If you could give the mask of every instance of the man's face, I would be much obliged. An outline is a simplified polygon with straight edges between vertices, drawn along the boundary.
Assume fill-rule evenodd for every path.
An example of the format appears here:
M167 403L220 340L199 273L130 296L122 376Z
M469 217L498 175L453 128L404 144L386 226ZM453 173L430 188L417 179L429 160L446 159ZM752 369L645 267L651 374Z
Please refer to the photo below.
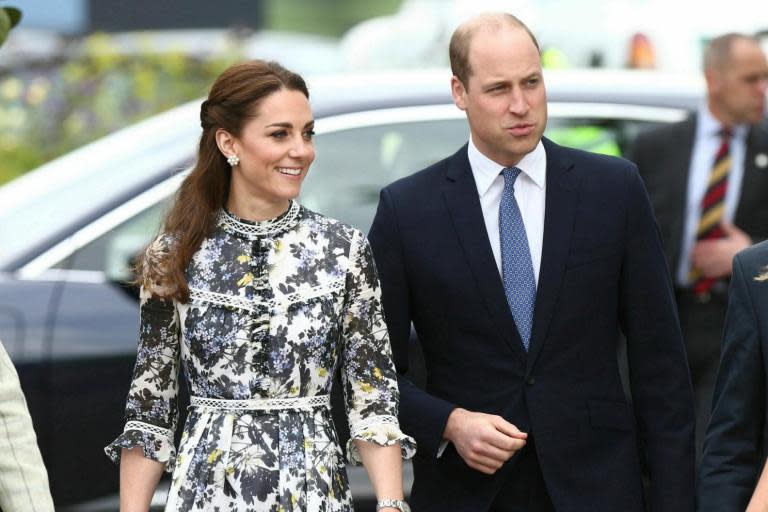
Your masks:
M452 77L452 93L455 104L466 112L474 143L485 156L504 166L513 166L536 147L545 129L547 118L546 94L542 73L539 53L529 35L522 29L510 26L504 26L498 30L481 29L472 37L469 50L469 62L472 72L467 84L462 84L456 77Z
M710 99L715 109L719 110L719 116L724 123L729 124L747 123L752 124L759 123L765 115L766 97L766 90L768 86L768 63L765 55L757 43L749 40L738 39L732 43L729 62L721 68L708 70L707 77Z

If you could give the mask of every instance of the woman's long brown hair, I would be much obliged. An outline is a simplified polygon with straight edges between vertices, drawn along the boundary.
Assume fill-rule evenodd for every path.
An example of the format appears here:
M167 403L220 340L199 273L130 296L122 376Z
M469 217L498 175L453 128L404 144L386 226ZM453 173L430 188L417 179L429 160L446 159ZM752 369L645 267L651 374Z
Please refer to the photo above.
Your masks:
M206 100L202 103L200 117L203 132L199 144L196 163L190 173L181 184L173 204L165 218L162 230L172 242L165 251L150 258L146 253L136 267L139 284L156 283L170 292L167 297L183 302L189 301L189 289L185 274L190 261L204 239L214 228L219 210L226 204L231 180L231 169L224 155L219 151L215 138L218 129L223 129L238 138L247 120L257 115L257 109L262 99L279 90L284 89L300 91L309 99L307 86L301 76L284 68L276 62L255 60L232 66L222 73L215 81Z

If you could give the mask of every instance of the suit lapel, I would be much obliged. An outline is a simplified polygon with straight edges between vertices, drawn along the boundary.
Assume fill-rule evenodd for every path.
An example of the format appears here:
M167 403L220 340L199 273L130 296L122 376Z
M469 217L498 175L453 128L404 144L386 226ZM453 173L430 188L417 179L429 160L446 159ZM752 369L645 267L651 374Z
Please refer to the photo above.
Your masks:
M504 289L490 245L475 182L471 171L466 145L449 159L444 190L444 197L450 217L463 250L464 256L474 277L486 307L501 336L520 357L524 357L521 340L506 300Z
M526 375L530 372L546 338L548 328L558 296L569 250L578 199L578 179L572 163L563 149L546 139L543 139L547 161L544 234L543 239L542 254L534 313L533 325L528 357Z
M735 217L736 225L744 225L747 218L754 213L749 210L766 200L762 196L768 182L768 168L763 160L768 156L768 123L764 123L751 127L747 136L745 157L739 204ZM758 167L758 155L764 155L760 157L762 167Z

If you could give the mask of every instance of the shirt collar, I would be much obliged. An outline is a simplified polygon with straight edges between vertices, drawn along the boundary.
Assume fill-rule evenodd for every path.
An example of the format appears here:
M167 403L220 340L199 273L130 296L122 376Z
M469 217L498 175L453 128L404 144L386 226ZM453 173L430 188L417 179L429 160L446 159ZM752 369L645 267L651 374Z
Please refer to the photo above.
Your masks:
M475 180L479 195L482 196L488 191L492 183L505 167L497 163L481 153L474 143L470 135L468 147L468 156L470 164ZM516 166L526 175L541 189L544 189L546 176L546 156L544 147L540 139L534 150L524 156Z
M705 103L702 103L698 111L698 119L697 128L699 136L720 136L720 131L722 128L722 123L715 118ZM748 125L744 124L738 124L732 127L732 138L744 138L748 131Z

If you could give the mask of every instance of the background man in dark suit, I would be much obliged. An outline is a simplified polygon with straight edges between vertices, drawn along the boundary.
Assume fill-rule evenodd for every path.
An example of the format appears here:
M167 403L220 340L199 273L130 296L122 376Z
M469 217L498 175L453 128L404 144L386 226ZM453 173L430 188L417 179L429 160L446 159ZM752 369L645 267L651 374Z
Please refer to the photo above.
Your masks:
M744 511L753 512L768 510L768 472L764 468L766 463L768 432L766 401L768 394L768 242L763 242L741 252L734 259L721 361L716 381L712 419L706 436L698 484L698 512Z
M640 459L650 465L650 510L685 512L693 509L694 471L692 391L667 268L648 198L633 163L565 148L542 138L548 116L538 45L526 26L509 14L488 14L462 24L451 38L452 92L456 105L467 113L471 141L448 158L383 189L370 237L382 283L385 312L399 372L408 370L407 346L412 322L422 344L427 374L425 391L401 378L401 424L419 442L411 500L415 511L644 511ZM616 345L621 329L627 335L634 409L625 400L617 364Z
M727 279L730 275L732 258L740 250L768 236L768 126L764 119L768 67L765 57L756 39L736 34L728 34L712 40L705 53L704 69L707 85L707 98L696 114L680 123L670 125L640 136L629 159L637 163L651 199L661 230L665 251L673 273L681 325L686 345L696 398L697 414L697 448L699 453L709 416L727 300Z

